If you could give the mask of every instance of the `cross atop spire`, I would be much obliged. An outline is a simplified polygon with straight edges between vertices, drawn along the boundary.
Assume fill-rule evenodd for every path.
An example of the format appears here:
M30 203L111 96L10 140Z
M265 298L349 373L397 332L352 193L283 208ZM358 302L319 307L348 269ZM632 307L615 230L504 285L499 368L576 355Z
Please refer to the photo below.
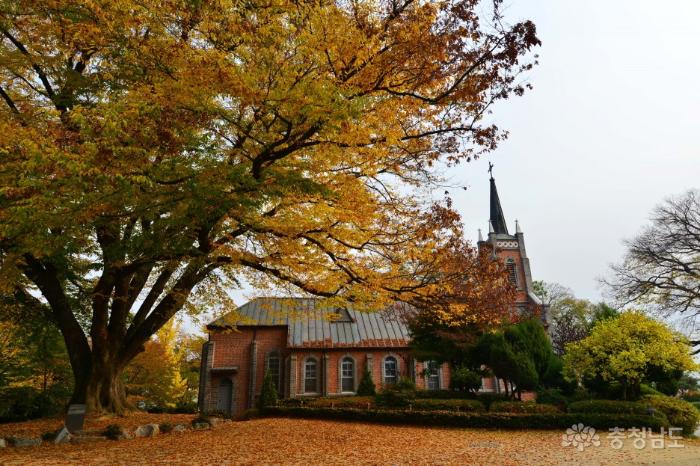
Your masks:
M508 234L508 231L506 223L495 183L495 179L491 176L490 181L490 217L489 221L493 228L493 232L497 234ZM492 170L493 166L490 162L489 167L489 172L492 175Z

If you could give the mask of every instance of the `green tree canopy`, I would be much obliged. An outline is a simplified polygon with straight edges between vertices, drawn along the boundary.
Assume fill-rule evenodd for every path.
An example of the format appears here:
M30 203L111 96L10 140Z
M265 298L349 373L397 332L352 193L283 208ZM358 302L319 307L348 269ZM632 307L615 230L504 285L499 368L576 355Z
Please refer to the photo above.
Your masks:
M569 378L581 380L586 377L599 377L607 383L618 382L622 385L624 399L639 397L641 382L652 381L655 373L669 373L673 371L692 371L698 368L691 355L691 349L686 338L662 323L646 316L642 312L630 311L613 318L602 320L596 323L590 335L580 341L568 344L564 356L565 370Z

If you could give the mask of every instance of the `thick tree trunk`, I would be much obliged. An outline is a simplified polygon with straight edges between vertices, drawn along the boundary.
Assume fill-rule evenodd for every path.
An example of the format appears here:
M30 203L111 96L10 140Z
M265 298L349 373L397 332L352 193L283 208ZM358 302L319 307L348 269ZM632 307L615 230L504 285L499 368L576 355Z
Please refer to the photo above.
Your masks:
M126 391L121 376L123 370L120 365L112 364L93 364L88 373L75 381L74 391L70 403L86 404L88 413L97 414L106 412L118 414L123 414L131 408L126 399Z

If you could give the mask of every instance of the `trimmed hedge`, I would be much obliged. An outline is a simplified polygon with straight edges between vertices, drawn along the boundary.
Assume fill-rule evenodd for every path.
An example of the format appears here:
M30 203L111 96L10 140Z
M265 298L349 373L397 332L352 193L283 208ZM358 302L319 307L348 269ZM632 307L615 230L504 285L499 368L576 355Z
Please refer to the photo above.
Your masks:
M416 390L415 395L417 399L473 399L477 397L470 392L446 390Z
M539 404L532 402L504 401L496 402L491 404L489 411L494 412L519 413L558 413L562 411L556 406L548 404Z
M558 389L544 389L537 392L536 403L541 404L545 404L554 405L558 407L564 411L569 402L566 396Z
M434 411L398 411L289 407L271 407L265 409L265 415L272 416L317 419L327 419L392 424L461 427L517 429L566 429L579 422L597 429L643 427L657 430L666 425L664 419L657 416L624 414L574 413L523 414L505 413L454 413Z
M441 410L463 412L482 412L486 410L484 404L477 400L467 399L415 399L411 405L412 409L422 411Z
M511 401L511 398L506 395L502 393L482 393L477 396L477 399L485 405L487 409L490 409L491 404L495 402L504 401Z
M677 398L661 395L647 395L642 398L643 402L647 403L666 416L670 427L682 427L684 435L692 435L696 429L700 420L700 413L690 402Z
M364 409L373 408L375 405L375 397L371 396L345 396L343 397L331 397L317 398L308 401L305 405L310 407L329 408L353 408Z
M571 403L568 407L569 412L577 413L581 412L586 413L603 413L626 414L639 414L641 415L648 414L650 407L645 403L629 401L611 400L585 400Z

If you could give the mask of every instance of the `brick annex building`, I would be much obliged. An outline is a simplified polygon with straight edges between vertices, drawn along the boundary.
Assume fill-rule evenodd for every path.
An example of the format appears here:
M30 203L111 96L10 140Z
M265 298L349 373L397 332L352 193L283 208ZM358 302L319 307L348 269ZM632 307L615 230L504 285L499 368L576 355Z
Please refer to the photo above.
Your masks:
M203 348L199 397L199 407L202 412L218 411L235 415L253 406L262 386L265 371L269 369L281 397L338 396L354 394L366 367L370 372L378 390L402 377L411 377L419 389L436 390L449 388L450 368L448 364L439 365L432 361L418 361L412 355L409 347L410 337L407 326L388 312L360 312L351 308L323 308L318 298L256 298L240 307L231 315L220 318L208 325L209 339ZM539 308L544 313L539 299L534 295L529 262L524 243L524 236L517 223L515 235L509 235L494 179L490 178L490 233L485 241L479 231L478 247L491 249L493 257L505 261L510 273L510 278L517 288L516 306L520 308ZM499 392L504 388L495 378L482 380L482 391Z

